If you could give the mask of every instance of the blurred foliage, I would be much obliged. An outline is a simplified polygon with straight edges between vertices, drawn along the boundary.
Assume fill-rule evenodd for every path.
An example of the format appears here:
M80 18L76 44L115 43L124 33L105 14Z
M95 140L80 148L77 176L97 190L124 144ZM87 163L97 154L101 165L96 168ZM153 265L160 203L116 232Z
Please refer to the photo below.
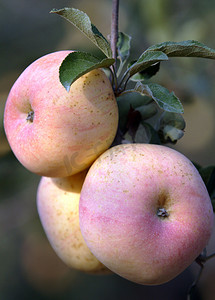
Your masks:
M116 275L102 276L93 276L70 270L60 261L51 248L45 236L38 217L36 206L36 190L40 178L24 169L6 146L1 153L0 164L0 300L26 299L39 300L103 299L166 300L184 300L186 292L194 277L191 267L174 280L162 286L153 287L137 285L123 279ZM0 0L0 121L0 148L7 143L3 132L2 121L4 102L11 86L18 75L31 62L44 54L58 50L66 49L95 50L91 44L72 26L65 21L48 13L52 8L75 7L85 11L102 33L106 34L110 33L111 0L60 0L23 0L18 2L14 0ZM215 12L215 2L195 0L186 1L166 0L131 0L125 0L120 2L120 30L125 32L132 36L131 44L132 48L131 59L136 59L145 49L153 44L170 40L175 41L190 39L196 39L215 49L215 28L214 24ZM187 125L184 136L174 147L201 165L215 165L214 151L215 147L214 133L215 89L215 70L213 61L187 58L175 58L166 63L160 65L160 70L156 76L156 81L174 91L183 103L185 110L184 117ZM201 289L204 294L204 300L213 300L215 268L211 260L211 267L205 275ZM143 104L138 97L131 99L129 97L120 100L119 105L124 105L124 109L130 111L130 100L134 109L138 107L141 114L141 104L147 105L147 99ZM122 125L126 129L127 120L121 119ZM147 124L153 124L153 116ZM196 294L195 299L201 299Z

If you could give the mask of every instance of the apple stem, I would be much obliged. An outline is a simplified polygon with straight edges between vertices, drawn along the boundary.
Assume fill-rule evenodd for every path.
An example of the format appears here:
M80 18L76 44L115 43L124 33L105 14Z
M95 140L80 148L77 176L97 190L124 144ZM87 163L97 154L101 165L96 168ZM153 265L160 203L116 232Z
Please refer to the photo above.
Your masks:
M113 69L113 73L115 78L114 83L114 90L117 91L118 86L116 77L117 69L117 48L118 34L118 30L119 12L119 0L113 0L112 3L112 10L111 29L111 46L113 57L115 60L115 62L112 69Z
M157 216L164 218L168 217L169 215L165 208L159 208L157 211Z
M30 111L27 116L26 120L31 123L33 123L34 117L34 112L32 111Z

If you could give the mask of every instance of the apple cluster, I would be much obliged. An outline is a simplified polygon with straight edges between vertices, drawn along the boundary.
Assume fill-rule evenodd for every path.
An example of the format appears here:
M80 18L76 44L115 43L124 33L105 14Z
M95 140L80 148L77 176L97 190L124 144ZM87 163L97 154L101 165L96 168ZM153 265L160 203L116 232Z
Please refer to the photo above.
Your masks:
M208 242L212 232L214 217L210 198L201 176L190 160L180 153L166 146L147 144L121 144L111 148L118 126L118 105L109 79L101 69L93 70L74 81L68 93L59 81L59 68L63 60L72 51L59 51L41 57L25 69L13 86L7 99L4 116L4 127L11 148L18 160L29 170L41 176L37 194L37 206L42 225L53 248L58 255L68 266L85 272L103 274L113 272L133 282L150 285L164 283L174 278L192 263L204 249Z

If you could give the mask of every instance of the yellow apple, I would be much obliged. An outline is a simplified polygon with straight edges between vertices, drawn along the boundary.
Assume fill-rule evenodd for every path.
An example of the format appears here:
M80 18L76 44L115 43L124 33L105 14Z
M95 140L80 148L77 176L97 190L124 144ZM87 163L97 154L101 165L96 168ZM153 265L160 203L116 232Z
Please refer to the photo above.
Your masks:
M86 171L84 171L66 178L54 178L42 177L38 188L37 197L37 205L40 218L42 224L50 243L57 254L64 262L67 265L72 268L83 271L93 273L109 273L110 271L96 259L87 246L81 234L79 223L79 201L81 188L85 178Z

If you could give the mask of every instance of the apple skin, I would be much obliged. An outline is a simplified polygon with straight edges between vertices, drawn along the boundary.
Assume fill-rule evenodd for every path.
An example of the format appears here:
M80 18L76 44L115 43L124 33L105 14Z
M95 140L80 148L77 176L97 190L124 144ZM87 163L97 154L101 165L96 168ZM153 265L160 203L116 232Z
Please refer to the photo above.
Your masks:
M96 158L110 146L115 136L118 124L118 108L111 84L104 72L100 69L94 70L84 75L72 84L69 94L59 81L59 68L64 58L73 51L58 51L44 56L40 58L27 67L14 84L8 96L4 114L4 124L6 135L13 152L19 161L28 169L32 172L42 176L53 177L64 177L72 175L81 171L89 167ZM33 112L33 119L29 114Z
M79 201L81 188L86 175L86 171L84 171L66 178L54 178L42 177L38 187L37 196L37 207L41 222L50 243L57 254L66 265L72 268L82 271L93 273L105 274L110 272L104 265L100 263L90 251L85 242L81 233L79 223Z
M165 146L142 144L126 144L112 147L104 153L93 163L87 175L82 188L79 206L79 217L82 234L89 248L98 259L112 271L129 280L140 284L151 285L162 284L174 278L192 263L207 245L212 232L214 217L211 202L205 186L197 170L187 158L180 153ZM158 216L158 209L161 214L161 208L166 212L164 217Z

